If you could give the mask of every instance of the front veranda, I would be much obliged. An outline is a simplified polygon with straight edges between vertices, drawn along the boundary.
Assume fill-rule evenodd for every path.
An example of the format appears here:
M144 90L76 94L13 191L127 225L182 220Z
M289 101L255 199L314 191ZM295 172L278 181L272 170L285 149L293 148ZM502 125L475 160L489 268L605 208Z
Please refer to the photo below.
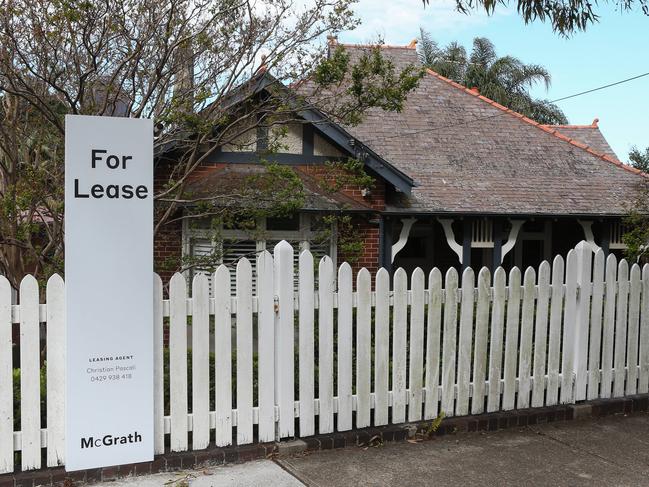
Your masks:
M543 260L550 261L556 255L566 256L580 241L586 240L594 251L601 247L605 254L614 253L618 258L622 258L626 247L622 241L623 229L620 218L528 217L513 217L507 218L464 216L410 216L386 217L386 248L391 250L390 258L385 260L384 265L394 269L402 267L410 274L417 266L428 272L435 266L444 272L453 266L459 271L467 267L487 267L492 271L500 265L508 271L515 266L522 270L530 266L537 268Z

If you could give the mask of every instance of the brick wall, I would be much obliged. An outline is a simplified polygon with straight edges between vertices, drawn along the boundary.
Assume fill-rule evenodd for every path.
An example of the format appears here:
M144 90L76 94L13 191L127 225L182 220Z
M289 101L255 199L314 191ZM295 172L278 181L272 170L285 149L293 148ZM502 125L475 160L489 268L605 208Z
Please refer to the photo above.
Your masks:
M362 240L363 245L363 249L360 257L355 255L355 262L343 253L339 242L338 247L338 266L343 262L348 261L351 265L355 275L363 267L367 268L373 276L379 270L379 253L380 239L378 223L372 222L369 217L356 217L351 221L357 234Z

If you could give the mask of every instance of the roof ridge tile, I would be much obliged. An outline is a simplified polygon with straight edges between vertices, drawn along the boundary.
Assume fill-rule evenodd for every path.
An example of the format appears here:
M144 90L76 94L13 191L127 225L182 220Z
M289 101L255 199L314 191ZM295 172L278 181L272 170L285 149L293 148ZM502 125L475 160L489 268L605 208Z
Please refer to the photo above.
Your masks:
M337 42L335 45L346 47L359 48L370 48L393 49L401 49L416 50L416 44L411 43L411 45L404 46L402 45L376 44L365 44L345 43Z

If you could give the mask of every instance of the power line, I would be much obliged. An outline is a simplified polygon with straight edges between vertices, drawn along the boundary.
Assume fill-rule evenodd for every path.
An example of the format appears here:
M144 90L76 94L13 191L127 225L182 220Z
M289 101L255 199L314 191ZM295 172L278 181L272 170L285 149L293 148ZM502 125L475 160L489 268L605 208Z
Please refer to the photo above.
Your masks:
M384 137L381 139L389 139L409 136L432 131L438 129L444 129L469 124L494 118L507 113L503 111L490 116L476 118L471 120L459 122L455 124L434 126L419 130L401 134L396 134ZM649 76L649 71L641 74L605 85L552 100L540 102L543 104L551 104L573 98L601 90L632 81L644 77Z
M588 90L582 92L567 96L554 100L548 103L554 103L583 95L604 89L621 84L641 78L649 75L649 72L647 72L642 74L629 78L619 81Z

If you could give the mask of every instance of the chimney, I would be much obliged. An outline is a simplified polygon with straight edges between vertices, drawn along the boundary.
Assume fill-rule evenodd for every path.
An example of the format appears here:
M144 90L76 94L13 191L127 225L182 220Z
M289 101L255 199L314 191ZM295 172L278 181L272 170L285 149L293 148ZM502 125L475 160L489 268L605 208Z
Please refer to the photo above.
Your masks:
M336 35L331 34L327 36L327 58L331 58L332 51L338 44L338 40Z
M178 48L176 54L176 58L177 70L175 75L174 90L174 94L176 94L182 98L187 98L192 94L194 87L194 57L191 45L189 42ZM191 111L193 107L191 101L188 100L186 110Z
M91 84L92 102L93 105L92 110L96 115L120 117L124 117L128 116L130 100L126 92L119 87L110 84L111 80L109 76L105 76L100 78Z
M261 74L266 72L267 70L267 65L266 63L267 57L266 55L262 55L261 58L261 63L259 67L256 71L256 74Z

